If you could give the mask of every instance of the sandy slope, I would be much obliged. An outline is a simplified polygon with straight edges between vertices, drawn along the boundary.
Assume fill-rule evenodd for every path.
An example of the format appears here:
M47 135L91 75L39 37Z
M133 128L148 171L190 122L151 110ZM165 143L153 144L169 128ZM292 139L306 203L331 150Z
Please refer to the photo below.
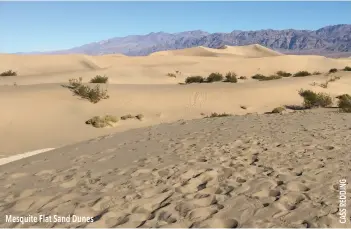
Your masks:
M178 122L113 134L68 146L5 165L0 166L0 215L31 215L36 216L40 214L81 217L92 217L95 221L91 223L80 222L62 223L6 223L3 216L0 221L0 227L179 227L301 227L346 228L351 226L350 222L341 225L338 214L339 179L351 180L351 156L350 151L351 115L336 113L332 110L316 110L312 112L299 112L282 115L251 115L210 119L202 119L185 122ZM347 209L351 208L351 197L347 195ZM351 191L349 186L347 192Z
M50 84L19 86L2 86L0 92L0 103L4 109L0 114L0 153L2 157L16 153L44 148L56 148L63 145L114 132L165 122L170 122L182 119L200 118L202 113L209 114L213 112L224 112L236 114L243 114L255 112L262 113L270 111L275 107L290 104L301 104L302 100L297 92L302 88L310 88L316 91L325 91L334 96L344 93L349 93L351 82L351 74L338 73L345 76L341 80L331 83L328 89L310 86L311 82L323 82L326 76L314 76L303 78L288 78L276 81L259 82L255 81L243 82L236 84L217 83L213 84L175 85L108 85L110 98L95 104L77 98L67 89L62 87L58 84ZM84 122L94 116L109 114L120 116L131 113L135 115L141 112L145 117L143 121L136 120L120 121L115 128L105 129L97 129L87 125ZM248 109L243 109L239 106L246 106Z

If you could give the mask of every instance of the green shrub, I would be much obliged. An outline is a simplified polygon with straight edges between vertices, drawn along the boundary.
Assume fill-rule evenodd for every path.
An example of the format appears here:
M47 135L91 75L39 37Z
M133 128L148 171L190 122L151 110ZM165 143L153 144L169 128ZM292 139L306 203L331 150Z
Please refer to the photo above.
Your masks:
M222 81L223 79L223 75L217 72L216 73L212 73L206 78L206 82L210 82L208 83Z
M237 75L233 72L228 72L225 77L225 79L226 77L225 82L236 83L237 83L238 79L237 81Z
M292 74L284 71L280 71L276 72L276 75L283 77L288 77L292 76Z
M295 77L302 77L309 76L312 74L307 71L300 71L296 73L292 76Z
M338 70L339 69L333 68L329 70L329 73L336 73Z
M327 107L331 105L332 105L332 100L331 96L325 93L316 93L310 90L304 90L302 88L299 92L299 95L303 97L304 100L303 105L306 108L323 107Z
M0 76L17 76L17 72L11 71L13 70L10 70L0 73Z
M345 71L351 71L351 67L347 66L342 70Z
M281 113L286 110L284 107L277 107L273 109L271 113Z
M91 86L84 85L80 85L73 89L72 90L75 95L79 96L84 99L86 99L93 103L97 103L98 102L102 99L106 99L110 97L107 94L107 90L102 90L100 87L100 85L97 85L93 88L89 87Z
M260 80L265 78L267 77L261 74L256 74L254 75L250 78Z
M103 76L97 75L89 81L91 82L89 83L106 83L108 82L108 78L107 76Z
M266 81L273 80L282 79L282 76L274 75L273 75L259 79L259 81Z
M206 80L201 76L189 76L191 77L187 77L185 81L186 84L195 83L202 83Z
M336 97L339 99L338 104L338 106L341 112L344 112L351 113L351 95L347 94L343 94L343 95Z
M118 122L118 118L116 116L106 115L103 117L99 116L95 116L92 118L86 121L85 123L93 126L97 128L103 128L107 126L113 126L113 124Z

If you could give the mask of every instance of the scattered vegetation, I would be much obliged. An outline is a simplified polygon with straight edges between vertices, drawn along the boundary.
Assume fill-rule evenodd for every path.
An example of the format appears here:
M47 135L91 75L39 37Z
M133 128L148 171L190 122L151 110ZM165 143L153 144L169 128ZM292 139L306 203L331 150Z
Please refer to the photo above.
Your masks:
M302 77L309 76L312 74L307 71L300 71L296 73L292 76L295 77Z
M283 77L288 77L292 76L292 74L284 71L279 71L275 73L277 74L275 75Z
M243 105L242 105L240 107L241 109L245 109L246 111L247 107Z
M265 78L267 76L265 76L261 74L256 74L254 75L250 78L260 80Z
M226 78L224 82L237 83L238 79L237 81L237 75L233 72L228 72L225 77Z
M322 74L318 71L316 71L311 74L313 75L320 75Z
M223 80L223 75L217 72L216 73L212 73L206 78L206 82L210 82L209 83L221 81Z
M342 70L345 71L351 71L351 67L347 66Z
M338 104L338 106L341 112L344 112L351 113L351 95L347 94L344 94L336 97L339 99Z
M272 113L279 113L279 114L286 110L286 108L282 107L278 107L274 108L271 112Z
M168 78L169 77L176 78L177 76L173 73L167 73Z
M232 114L224 113L217 113L215 112L213 113L209 116L204 117L207 118L223 117L232 116Z
M259 81L266 81L273 80L282 79L282 76L274 75L273 75L259 79Z
M143 114L138 114L134 116L130 114L126 114L128 115L121 116L120 119L123 120L132 119L136 118L135 119L141 120L145 117L144 116Z
M0 73L0 76L4 77L7 76L17 76L17 72L11 71L13 70L10 70Z
M299 92L299 95L303 97L304 100L303 105L306 108L323 107L327 107L331 105L332 105L332 100L331 96L325 93L316 93L310 90L304 90L302 88Z
M144 116L143 114L137 114L135 117L136 119L141 120L145 117Z
M102 117L100 116L96 116L86 121L85 123L93 126L97 128L103 128L108 126L112 126L116 123L118 122L118 118L115 116L110 115L106 115Z
M329 73L334 73L338 72L338 69L334 68L333 68L329 70Z
M329 79L325 81L327 82L318 85L321 87L324 88L328 88L329 83L332 82L336 81L337 80L341 79L341 76L334 76Z
M107 83L108 81L108 77L106 76L97 75L89 81L91 82L89 83Z
M247 77L245 76L240 76L239 79L243 80L247 80Z
M135 118L130 114L125 115L120 117L121 120L125 120Z
M93 88L87 85L83 85L82 83L82 79L81 77L78 79L70 79L69 81L69 85L64 85L64 86L69 88L75 95L79 96L84 99L86 99L93 103L97 103L98 102L102 99L106 99L110 97L107 95L107 91L106 89L102 89L101 90L100 85L97 85Z
M195 83L201 83L205 82L205 79L201 76L189 76L191 77L187 77L185 81L186 84Z

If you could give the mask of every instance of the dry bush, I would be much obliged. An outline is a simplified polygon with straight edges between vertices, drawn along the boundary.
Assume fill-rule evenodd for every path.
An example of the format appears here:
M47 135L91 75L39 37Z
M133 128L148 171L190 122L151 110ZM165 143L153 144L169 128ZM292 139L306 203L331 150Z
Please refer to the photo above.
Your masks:
M225 75L225 79L226 78L224 82L237 83L238 79L237 81L237 75L233 72L229 72Z
M282 107L278 107L274 108L271 112L272 113L283 113L284 110L285 112L286 108Z
M223 75L217 72L216 73L212 73L206 78L206 82L210 83L215 82L222 81L223 79Z
M351 95L347 94L344 94L336 97L340 100L338 100L338 106L341 112L344 112L351 113Z
M64 87L66 87L70 89L75 95L79 96L84 99L86 99L93 103L97 103L98 102L102 99L106 99L110 97L107 94L107 89L102 89L101 90L100 85L97 85L93 88L87 85L83 85L82 83L82 79L81 77L78 79L70 79L68 85L64 85Z
M292 76L295 77L302 77L309 76L312 74L307 71L300 71L296 73Z
M260 80L265 78L267 77L261 74L256 74L254 75L250 78Z
M305 90L301 89L299 92L299 95L303 97L304 100L303 105L306 108L323 107L327 107L331 105L332 105L333 102L331 96L325 93L316 93L310 90Z
M338 69L334 68L333 68L329 70L329 73L334 73L338 72Z
M209 116L204 117L207 118L223 117L232 116L232 114L224 113L217 113L215 112L213 113Z
M13 70L10 70L0 73L0 76L4 77L7 76L17 76L17 72L11 71Z
M185 81L186 84L197 83L203 83L205 81L204 77L200 76L189 76L191 77L187 77Z
M106 76L97 75L89 81L91 82L89 83L107 83L108 81L108 77Z
M118 118L116 116L108 115L103 116L105 117L97 116L96 116L86 121L85 123L93 126L97 128L103 128L107 126L113 126L113 124L118 122Z
M342 70L345 71L351 71L351 67L347 66Z
M247 77L245 76L240 76L239 79L243 80L247 80Z
M136 119L141 120L145 117L144 116L143 114L137 114L135 117Z
M320 75L322 74L318 71L316 71L311 74L313 75Z
M292 74L284 71L280 71L276 72L276 75L283 77L288 77L292 76Z
M169 77L176 78L176 75L173 73L167 73L168 78Z
M120 117L121 120L125 120L135 118L130 114L125 115Z
M282 76L274 75L273 75L259 79L259 81L266 81L273 80L282 79Z

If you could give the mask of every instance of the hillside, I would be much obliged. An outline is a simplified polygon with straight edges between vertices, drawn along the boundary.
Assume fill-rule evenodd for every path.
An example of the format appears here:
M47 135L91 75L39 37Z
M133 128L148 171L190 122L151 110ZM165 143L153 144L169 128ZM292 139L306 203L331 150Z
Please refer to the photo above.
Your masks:
M212 48L218 48L225 45L234 46L238 46L254 44L259 44L268 48L276 50L283 53L296 54L306 54L321 55L337 57L342 56L346 52L351 52L351 25L342 24L340 25L327 26L313 31L309 30L296 30L292 29L280 30L272 30L272 29L253 31L243 31L235 30L229 33L208 33L200 30L177 33L172 34L163 32L153 33L145 35L136 35L124 37L117 37L106 40L83 45L66 50L61 50L50 52L53 54L68 54L77 53L93 55L120 53L131 56L144 56L154 52L167 50L182 49L200 46Z

